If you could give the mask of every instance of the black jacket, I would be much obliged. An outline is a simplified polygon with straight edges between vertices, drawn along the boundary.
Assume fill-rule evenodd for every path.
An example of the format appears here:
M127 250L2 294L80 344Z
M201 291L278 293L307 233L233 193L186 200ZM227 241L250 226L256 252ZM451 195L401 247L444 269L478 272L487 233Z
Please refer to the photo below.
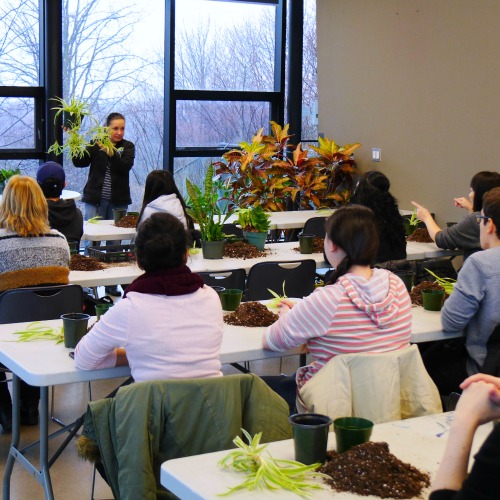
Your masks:
M47 200L49 213L49 223L51 228L57 230L63 234L68 241L75 241L80 242L83 232L83 219L81 211L77 208L74 199L67 200L61 199L57 201Z
M114 204L127 205L131 203L129 180L129 173L133 166L135 155L135 145L131 142L124 139L115 145L118 150L111 158L95 144L87 148L88 153L81 158L74 158L73 161L74 166L80 168L90 167L88 179L83 191L82 201L92 204L99 204L107 165L109 164L111 175L111 202Z

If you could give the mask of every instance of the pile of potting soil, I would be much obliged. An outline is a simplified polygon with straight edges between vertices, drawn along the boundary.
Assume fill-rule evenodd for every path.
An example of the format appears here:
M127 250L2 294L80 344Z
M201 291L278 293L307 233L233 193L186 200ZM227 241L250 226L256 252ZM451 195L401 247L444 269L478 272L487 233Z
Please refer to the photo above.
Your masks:
M133 215L127 215L123 217L122 217L118 222L114 224L116 227L127 228L135 228L137 224L138 220L138 217Z
M409 237L408 235L407 241L426 243L432 243L433 241L429 234L427 228L418 228L414 230L414 231Z
M425 290L444 290L444 288L436 282L424 281L419 284L414 286L410 294L411 301L413 305L418 306L423 306L422 291ZM449 295L445 293L445 300Z
M323 253L324 249L324 238L317 237L313 237L313 248L312 253ZM294 250L300 253L300 247L295 247Z
M75 271L92 271L106 269L102 262L97 259L98 258L84 256L79 254L71 255L70 266L70 270Z
M355 446L346 452L339 454L334 451L329 451L326 463L318 470L331 477L324 481L335 490L341 492L349 492L364 496L373 495L383 498L408 499L421 495L423 489L430 485L429 475L420 471L415 467L400 460L390 453L388 444L384 442L368 442Z
M233 258L248 259L262 257L266 255L266 252L258 250L256 246L243 241L236 241L232 242L226 242L224 246L224 257Z
M273 313L264 305L255 301L241 303L239 307L232 313L224 316L224 322L231 325L250 327L262 327L271 325L278 319L278 315Z

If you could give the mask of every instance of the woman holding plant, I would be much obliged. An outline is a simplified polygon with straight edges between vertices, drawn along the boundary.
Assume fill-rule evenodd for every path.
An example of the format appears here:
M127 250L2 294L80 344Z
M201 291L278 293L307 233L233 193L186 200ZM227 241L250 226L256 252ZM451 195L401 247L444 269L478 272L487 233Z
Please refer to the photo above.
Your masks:
M106 146L97 141L86 149L87 153L79 157L73 157L72 160L75 167L80 168L90 167L88 179L83 191L82 201L85 202L85 219L87 220L98 215L105 219L113 219L113 208L119 208L126 209L131 202L129 180L129 173L133 166L135 155L135 147L133 143L124 139L125 127L125 117L119 113L111 113L106 120L110 138L113 147Z

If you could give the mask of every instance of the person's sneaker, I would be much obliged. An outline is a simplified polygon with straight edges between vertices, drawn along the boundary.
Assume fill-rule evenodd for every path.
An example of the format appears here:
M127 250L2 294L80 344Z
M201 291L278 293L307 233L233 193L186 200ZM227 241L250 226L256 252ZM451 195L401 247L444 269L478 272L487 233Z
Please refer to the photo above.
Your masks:
M8 407L10 408L0 408L0 424L2 427L4 435L5 434L10 433L12 430L12 407Z
M121 296L121 292L118 290L116 286L106 286L105 289L105 294L109 295L113 297L119 297Z
M20 408L20 421L21 425L30 426L38 425L39 419L39 414L38 407L30 407L26 408Z

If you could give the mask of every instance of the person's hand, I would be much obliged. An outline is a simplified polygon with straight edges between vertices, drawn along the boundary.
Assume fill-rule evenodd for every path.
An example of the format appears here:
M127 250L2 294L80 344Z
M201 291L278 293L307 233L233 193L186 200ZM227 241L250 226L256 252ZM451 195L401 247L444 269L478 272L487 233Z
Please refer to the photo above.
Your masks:
M284 315L290 311L293 307L294 307L295 303L287 299L281 299L280 303L278 303L279 313L280 317Z
M468 388L472 384L480 381L488 383L494 386L498 390L490 394L490 398L493 403L500 405L500 378L485 374L479 373L469 377L460 384L460 388L464 390Z
M114 149L111 147L106 146L101 143L102 142L97 142L98 145L100 149L104 152L110 157L112 157L114 154Z
M460 421L463 420L467 421L468 425L480 425L495 419L500 418L500 404L496 401L500 401L500 389L495 385L481 380L470 383L463 392L457 404L454 420Z
M460 198L454 198L454 202L456 207L458 207L463 208L467 210L471 213L473 212L473 208L471 202L467 198L463 197L458 197Z
M425 224L428 220L432 220L432 216L428 209L417 203L418 202L411 201L412 205L416 207L417 209L417 213L416 211L417 218L424 222Z

